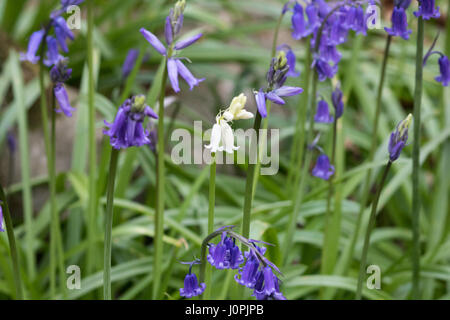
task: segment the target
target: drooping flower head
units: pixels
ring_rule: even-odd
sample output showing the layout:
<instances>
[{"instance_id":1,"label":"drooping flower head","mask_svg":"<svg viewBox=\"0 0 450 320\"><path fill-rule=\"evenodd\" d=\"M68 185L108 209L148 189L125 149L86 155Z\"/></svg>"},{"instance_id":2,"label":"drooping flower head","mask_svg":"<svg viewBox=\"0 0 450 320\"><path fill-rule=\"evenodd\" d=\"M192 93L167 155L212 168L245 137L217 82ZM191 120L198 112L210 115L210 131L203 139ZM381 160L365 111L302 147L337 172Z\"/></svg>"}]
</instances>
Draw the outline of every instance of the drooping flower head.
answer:
<instances>
[{"instance_id":1,"label":"drooping flower head","mask_svg":"<svg viewBox=\"0 0 450 320\"><path fill-rule=\"evenodd\" d=\"M401 6L395 6L392 15L391 19L392 23L392 28L389 28L385 27L386 32L390 35L393 36L397 36L401 37L406 40L408 40L410 35L412 32L412 30L408 29L407 17L406 15L405 8Z\"/></svg>"},{"instance_id":2,"label":"drooping flower head","mask_svg":"<svg viewBox=\"0 0 450 320\"><path fill-rule=\"evenodd\" d=\"M440 73L440 75L435 77L435 80L439 82L444 86L448 86L450 82L450 65L449 58L441 52L437 51L433 51L434 48L438 39L439 33L435 38L430 48L424 57L423 62L423 66L425 66L429 58L434 54L436 54L440 56L439 60L438 61Z\"/></svg>"},{"instance_id":3,"label":"drooping flower head","mask_svg":"<svg viewBox=\"0 0 450 320\"><path fill-rule=\"evenodd\" d=\"M195 296L201 295L204 291L206 287L205 283L202 283L199 285L197 278L195 274L196 273L192 273L192 268L194 264L199 264L199 260L195 260L195 261L187 263L183 263L185 264L189 264L190 265L188 274L185 276L184 283L184 288L180 288L179 293L180 291L180 296L187 298L191 298Z\"/></svg>"},{"instance_id":4,"label":"drooping flower head","mask_svg":"<svg viewBox=\"0 0 450 320\"><path fill-rule=\"evenodd\" d=\"M235 240L230 237L228 237L226 232L223 231L221 241L217 244L209 244L209 254L207 258L211 265L218 269L238 269L240 264L243 263L244 259L242 254L238 246L236 245Z\"/></svg>"},{"instance_id":5,"label":"drooping flower head","mask_svg":"<svg viewBox=\"0 0 450 320\"><path fill-rule=\"evenodd\" d=\"M272 269L270 266L266 266L263 270L258 272L256 283L255 283L253 296L255 296L257 300L287 300L281 292L279 286L279 281L278 277L274 274Z\"/></svg>"},{"instance_id":6,"label":"drooping flower head","mask_svg":"<svg viewBox=\"0 0 450 320\"><path fill-rule=\"evenodd\" d=\"M318 103L317 111L314 117L315 122L322 123L332 123L334 119L332 115L330 115L328 103L324 100L320 100Z\"/></svg>"},{"instance_id":7,"label":"drooping flower head","mask_svg":"<svg viewBox=\"0 0 450 320\"><path fill-rule=\"evenodd\" d=\"M320 178L324 180L327 180L334 174L335 170L334 166L330 164L330 160L329 159L325 154L321 154L317 159L317 160L316 164L312 171L312 175L316 177Z\"/></svg>"},{"instance_id":8,"label":"drooping flower head","mask_svg":"<svg viewBox=\"0 0 450 320\"><path fill-rule=\"evenodd\" d=\"M167 46L167 49L159 39L152 33L144 28L139 29L141 33L144 37L154 48L158 52L167 58L167 70L170 82L173 89L176 93L180 91L178 79L179 74L188 84L191 90L205 79L204 78L200 79L195 78L185 65L181 61L183 58L177 56L179 51L193 44L202 37L201 33L185 39L174 42L180 31L183 23L183 13L185 8L186 2L185 0L179 0L166 18L165 29L165 38Z\"/></svg>"},{"instance_id":9,"label":"drooping flower head","mask_svg":"<svg viewBox=\"0 0 450 320\"><path fill-rule=\"evenodd\" d=\"M212 154L214 154L218 151L224 151L228 153L232 153L240 147L234 146L234 135L231 126L227 123L234 120L249 119L253 117L252 113L245 110L245 105L248 98L242 93L238 96L233 98L229 107L224 112L220 112L216 117L216 122L213 126L211 134L210 144L205 146L205 148L210 149Z\"/></svg>"},{"instance_id":10,"label":"drooping flower head","mask_svg":"<svg viewBox=\"0 0 450 320\"><path fill-rule=\"evenodd\" d=\"M134 146L138 147L150 143L149 132L143 128L143 122L146 116L156 119L159 118L154 111L145 103L145 96L139 95L127 100L120 106L113 123L104 122L108 129L103 131L104 134L110 136L110 144L116 149L126 148Z\"/></svg>"},{"instance_id":11,"label":"drooping flower head","mask_svg":"<svg viewBox=\"0 0 450 320\"><path fill-rule=\"evenodd\" d=\"M267 73L266 78L269 87L264 91L261 87L258 92L255 92L255 98L260 115L264 118L267 116L266 99L267 99L277 104L284 105L285 101L281 97L293 96L302 93L303 89L299 87L284 86L290 69L288 62L287 55L284 50L280 50L276 57L272 58L270 67Z\"/></svg>"},{"instance_id":12,"label":"drooping flower head","mask_svg":"<svg viewBox=\"0 0 450 320\"><path fill-rule=\"evenodd\" d=\"M428 20L432 18L440 18L439 7L435 8L435 0L421 0L419 6L419 10L414 12L415 17L421 17L425 20Z\"/></svg>"},{"instance_id":13,"label":"drooping flower head","mask_svg":"<svg viewBox=\"0 0 450 320\"><path fill-rule=\"evenodd\" d=\"M408 133L409 127L412 121L412 116L410 113L405 119L399 122L395 130L391 133L389 142L388 147L390 161L392 162L398 159L402 150L405 146L408 138Z\"/></svg>"}]
</instances>

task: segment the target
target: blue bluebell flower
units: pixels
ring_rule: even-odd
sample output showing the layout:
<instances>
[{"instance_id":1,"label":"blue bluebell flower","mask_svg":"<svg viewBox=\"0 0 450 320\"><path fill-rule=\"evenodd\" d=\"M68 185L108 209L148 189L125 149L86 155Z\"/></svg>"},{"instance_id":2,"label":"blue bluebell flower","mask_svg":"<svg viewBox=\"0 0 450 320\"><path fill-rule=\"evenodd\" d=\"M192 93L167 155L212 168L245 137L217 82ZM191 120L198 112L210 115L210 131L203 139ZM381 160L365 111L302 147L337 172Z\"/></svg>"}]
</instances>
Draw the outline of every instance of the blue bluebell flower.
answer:
<instances>
[{"instance_id":1,"label":"blue bluebell flower","mask_svg":"<svg viewBox=\"0 0 450 320\"><path fill-rule=\"evenodd\" d=\"M448 86L450 82L450 65L448 57L441 52L437 51L433 51L434 48L438 38L439 34L435 37L433 43L428 51L425 55L423 61L423 66L425 66L427 62L431 55L436 54L440 56L439 60L438 61L440 71L440 75L436 77L435 76L435 80L439 82L444 86Z\"/></svg>"},{"instance_id":2,"label":"blue bluebell flower","mask_svg":"<svg viewBox=\"0 0 450 320\"><path fill-rule=\"evenodd\" d=\"M243 256L239 248L231 237L228 237L226 232L223 231L221 241L217 245L213 244L209 244L209 253L207 259L211 265L218 269L238 269L240 264L244 262Z\"/></svg>"},{"instance_id":3,"label":"blue bluebell flower","mask_svg":"<svg viewBox=\"0 0 450 320\"><path fill-rule=\"evenodd\" d=\"M61 49L62 50L67 53L68 52L68 48L66 43L66 39L69 38L70 40L74 40L74 36L73 33L67 25L66 20L62 17L60 16L53 19L52 23L53 25L56 38Z\"/></svg>"},{"instance_id":4,"label":"blue bluebell flower","mask_svg":"<svg viewBox=\"0 0 450 320\"><path fill-rule=\"evenodd\" d=\"M110 144L116 149L126 148L134 146L141 146L150 143L149 132L143 128L143 121L146 116L156 119L158 118L157 114L147 105L145 103L145 97L142 95L127 99L120 107L112 124L105 121L105 125L109 128L103 131L104 134L110 136Z\"/></svg>"},{"instance_id":5,"label":"blue bluebell flower","mask_svg":"<svg viewBox=\"0 0 450 320\"><path fill-rule=\"evenodd\" d=\"M181 0L176 3L174 8L166 19L165 28L165 39L168 46L167 49L159 39L152 33L144 28L139 29L141 33L144 37L153 47L160 54L167 57L167 70L170 82L173 89L176 93L180 91L178 80L178 75L180 75L188 84L191 90L205 79L204 78L200 79L195 78L185 65L181 62L181 58L175 56L179 51L191 45L197 41L202 37L201 33L175 43L174 40L180 31L183 23L183 13L185 5L185 0Z\"/></svg>"},{"instance_id":6,"label":"blue bluebell flower","mask_svg":"<svg viewBox=\"0 0 450 320\"><path fill-rule=\"evenodd\" d=\"M185 276L184 283L184 288L180 288L180 296L187 298L191 298L195 296L201 295L204 291L206 287L205 283L202 283L199 285L197 278L195 274L196 273L192 273L192 268L194 264L199 264L199 260L194 260L196 261L185 263L187 262L183 262L183 264L188 264L190 265L188 274Z\"/></svg>"},{"instance_id":7,"label":"blue bluebell flower","mask_svg":"<svg viewBox=\"0 0 450 320\"><path fill-rule=\"evenodd\" d=\"M43 62L45 66L50 67L58 63L59 59L60 60L65 58L59 53L58 48L58 44L57 40L53 37L52 36L48 36L46 37L47 47L46 58Z\"/></svg>"},{"instance_id":8,"label":"blue bluebell flower","mask_svg":"<svg viewBox=\"0 0 450 320\"><path fill-rule=\"evenodd\" d=\"M253 289L256 283L260 265L261 263L257 256L253 250L249 250L245 252L246 263L243 268L242 267L239 271L235 276L235 280L240 284L249 288ZM254 250L258 250L261 255L264 255L266 251L265 247L258 246L254 244Z\"/></svg>"},{"instance_id":9,"label":"blue bluebell flower","mask_svg":"<svg viewBox=\"0 0 450 320\"><path fill-rule=\"evenodd\" d=\"M336 119L340 118L342 116L344 109L343 97L343 93L341 90L339 84L332 93L332 100L333 106L335 110L335 115Z\"/></svg>"},{"instance_id":10,"label":"blue bluebell flower","mask_svg":"<svg viewBox=\"0 0 450 320\"><path fill-rule=\"evenodd\" d=\"M252 295L256 297L257 300L287 300L280 291L279 286L279 281L278 277L274 274L272 269L270 266L266 266L263 270L258 272L257 279L254 287L254 291Z\"/></svg>"},{"instance_id":11,"label":"blue bluebell flower","mask_svg":"<svg viewBox=\"0 0 450 320\"><path fill-rule=\"evenodd\" d=\"M394 7L394 8L391 20L392 20L392 28L389 28L385 27L386 32L390 35L393 36L399 36L406 40L408 40L410 35L413 31L406 28L408 28L407 19L406 13L404 8L402 7L396 7L398 6Z\"/></svg>"},{"instance_id":12,"label":"blue bluebell flower","mask_svg":"<svg viewBox=\"0 0 450 320\"><path fill-rule=\"evenodd\" d=\"M60 109L54 110L57 112L63 112L66 116L71 117L72 113L75 109L71 107L67 92L64 86L64 82L66 82L70 77L73 70L67 67L67 59L61 59L50 69L50 77L54 85L54 89L53 89L55 97L58 102Z\"/></svg>"},{"instance_id":13,"label":"blue bluebell flower","mask_svg":"<svg viewBox=\"0 0 450 320\"><path fill-rule=\"evenodd\" d=\"M128 77L128 76L132 70L135 64L139 54L139 50L135 49L130 49L127 54L127 56L123 64L122 69L122 77L124 78Z\"/></svg>"},{"instance_id":14,"label":"blue bluebell flower","mask_svg":"<svg viewBox=\"0 0 450 320\"><path fill-rule=\"evenodd\" d=\"M330 161L328 157L324 154L320 154L317 160L316 164L312 171L312 175L319 178L324 180L328 180L334 173L335 169L333 165L330 165Z\"/></svg>"},{"instance_id":15,"label":"blue bluebell flower","mask_svg":"<svg viewBox=\"0 0 450 320\"><path fill-rule=\"evenodd\" d=\"M296 3L293 8L294 12L291 18L292 26L292 37L297 40L299 40L309 35L311 31L307 28L306 23L304 17L303 8L300 4Z\"/></svg>"},{"instance_id":16,"label":"blue bluebell flower","mask_svg":"<svg viewBox=\"0 0 450 320\"><path fill-rule=\"evenodd\" d=\"M330 115L328 103L324 100L320 100L318 103L317 109L316 113L314 117L315 122L322 123L332 123L334 119L333 116Z\"/></svg>"},{"instance_id":17,"label":"blue bluebell flower","mask_svg":"<svg viewBox=\"0 0 450 320\"><path fill-rule=\"evenodd\" d=\"M20 58L23 62L25 60L35 64L39 61L40 57L36 55L39 48L46 32L44 31L46 30L42 29L32 33L29 40L27 52L26 53L22 53L20 54Z\"/></svg>"},{"instance_id":18,"label":"blue bluebell flower","mask_svg":"<svg viewBox=\"0 0 450 320\"><path fill-rule=\"evenodd\" d=\"M428 20L432 18L440 18L439 7L435 8L435 0L421 0L419 6L419 10L414 12L415 17L421 17L425 20Z\"/></svg>"},{"instance_id":19,"label":"blue bluebell flower","mask_svg":"<svg viewBox=\"0 0 450 320\"><path fill-rule=\"evenodd\" d=\"M318 75L318 80L322 82L323 81L324 81L328 78L333 78L336 74L338 70L338 65L336 64L331 64L320 56L317 56L313 61L312 66L316 71Z\"/></svg>"},{"instance_id":20,"label":"blue bluebell flower","mask_svg":"<svg viewBox=\"0 0 450 320\"><path fill-rule=\"evenodd\" d=\"M395 130L391 133L388 146L389 156L391 162L397 160L402 150L406 145L408 137L408 133L409 127L412 121L412 116L410 113L406 118L398 123Z\"/></svg>"}]
</instances>

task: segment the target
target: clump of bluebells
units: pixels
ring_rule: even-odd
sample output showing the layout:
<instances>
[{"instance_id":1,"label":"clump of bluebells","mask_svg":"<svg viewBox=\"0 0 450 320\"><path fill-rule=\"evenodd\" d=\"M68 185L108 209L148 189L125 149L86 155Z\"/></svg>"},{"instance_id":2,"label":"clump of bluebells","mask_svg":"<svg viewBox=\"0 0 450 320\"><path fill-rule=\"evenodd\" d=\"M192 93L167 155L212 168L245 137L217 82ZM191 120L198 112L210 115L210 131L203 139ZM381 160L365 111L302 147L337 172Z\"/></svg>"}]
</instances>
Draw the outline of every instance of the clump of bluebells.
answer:
<instances>
[{"instance_id":1,"label":"clump of bluebells","mask_svg":"<svg viewBox=\"0 0 450 320\"><path fill-rule=\"evenodd\" d=\"M348 38L349 31L352 30L357 34L367 35L367 15L363 7L366 4L371 4L375 1L349 1L327 2L323 0L314 0L310 1L306 1L303 6L296 1L289 1L283 9L292 11L292 37L297 40L308 37L310 37L311 47L315 49L314 51L312 67L316 70L319 81L324 81L328 78L334 77L338 70L338 64L342 56L337 49L337 46L346 42Z\"/></svg>"},{"instance_id":2,"label":"clump of bluebells","mask_svg":"<svg viewBox=\"0 0 450 320\"><path fill-rule=\"evenodd\" d=\"M59 50L68 53L68 49L66 39L74 40L74 35L62 15L69 6L81 4L85 0L61 0L61 8L51 13L50 20L47 25L39 30L34 32L30 37L26 54L21 52L21 60L30 62L35 64L42 60L43 65L49 67L51 79L53 83L53 89L55 97L59 104L61 110L66 116L71 117L73 109L70 104L64 84L70 77L72 70L67 68L68 59L63 56Z\"/></svg>"},{"instance_id":3,"label":"clump of bluebells","mask_svg":"<svg viewBox=\"0 0 450 320\"><path fill-rule=\"evenodd\" d=\"M299 87L285 86L284 84L286 81L288 76L297 76L298 74L295 70L295 56L288 46L284 45L278 48L282 49L278 53L276 57L272 58L269 70L266 75L267 85L267 89L260 88L258 92L255 92L255 97L259 114L263 118L267 117L266 99L267 99L277 104L284 105L285 101L281 97L293 96L302 93L303 89Z\"/></svg>"},{"instance_id":4,"label":"clump of bluebells","mask_svg":"<svg viewBox=\"0 0 450 320\"><path fill-rule=\"evenodd\" d=\"M185 278L184 287L180 289L180 295L187 298L195 296L201 295L205 289L206 285L198 282L196 275L192 273L192 265L197 264L205 264L207 260L211 265L217 269L233 269L238 271L235 277L236 282L253 290L253 295L259 300L286 300L280 289L280 281L276 273L281 274L280 270L264 256L267 249L259 244L271 245L260 241L248 239L233 231L233 226L226 226L218 229L205 238L202 247L202 251L208 247L210 252L206 257L202 256L202 260L196 260L185 264L190 264L189 271ZM236 242L238 241L245 245L248 249L243 255ZM209 242L220 234L221 240L216 244Z\"/></svg>"},{"instance_id":5,"label":"clump of bluebells","mask_svg":"<svg viewBox=\"0 0 450 320\"><path fill-rule=\"evenodd\" d=\"M167 59L167 70L170 82L173 89L176 93L180 91L178 77L179 74L188 84L191 90L205 79L196 79L181 60L189 60L186 58L178 56L180 51L181 50L190 46L202 37L201 33L188 38L184 40L175 41L179 34L183 25L183 21L184 17L183 13L185 8L186 2L185 0L180 0L175 4L174 9L171 9L170 14L166 18L164 35L167 48L162 43L154 34L142 27L140 31L146 40L152 45L155 50Z\"/></svg>"},{"instance_id":6,"label":"clump of bluebells","mask_svg":"<svg viewBox=\"0 0 450 320\"><path fill-rule=\"evenodd\" d=\"M128 148L134 146L140 146L151 143L149 130L144 129L143 122L146 116L154 119L158 119L157 114L149 106L145 104L145 96L139 95L126 100L119 108L119 109L112 124L105 121L104 122L108 129L103 131L104 134L110 136L110 145L116 149Z\"/></svg>"}]
</instances>

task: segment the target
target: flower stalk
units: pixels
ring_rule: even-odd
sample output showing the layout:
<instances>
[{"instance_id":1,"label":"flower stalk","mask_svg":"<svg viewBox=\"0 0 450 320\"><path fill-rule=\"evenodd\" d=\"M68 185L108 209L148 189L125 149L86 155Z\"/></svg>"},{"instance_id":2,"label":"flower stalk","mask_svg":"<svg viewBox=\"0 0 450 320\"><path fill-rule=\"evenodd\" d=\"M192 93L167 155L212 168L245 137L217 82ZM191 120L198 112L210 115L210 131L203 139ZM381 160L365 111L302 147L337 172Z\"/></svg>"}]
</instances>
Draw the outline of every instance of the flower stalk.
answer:
<instances>
[{"instance_id":1,"label":"flower stalk","mask_svg":"<svg viewBox=\"0 0 450 320\"><path fill-rule=\"evenodd\" d=\"M103 282L103 286L104 300L111 300L111 264L112 242L112 230L113 216L114 194L114 189L116 174L119 151L118 149L113 148L111 152L107 188L107 197L105 219L104 247L104 259Z\"/></svg>"},{"instance_id":2,"label":"flower stalk","mask_svg":"<svg viewBox=\"0 0 450 320\"><path fill-rule=\"evenodd\" d=\"M0 184L0 204L4 210L4 219L10 250L12 262L14 280L16 292L16 298L20 300L24 298L22 288L22 284L20 272L20 268L18 255L14 232L11 215L7 201L5 192Z\"/></svg>"},{"instance_id":3,"label":"flower stalk","mask_svg":"<svg viewBox=\"0 0 450 320\"><path fill-rule=\"evenodd\" d=\"M356 299L359 300L362 298L362 287L364 279L365 271L366 267L367 255L369 247L370 239L371 232L375 225L377 211L377 207L383 186L385 182L387 175L392 164L390 159L385 167L381 180L378 187L377 193L374 199L368 225L366 232L365 237L360 263L360 267L357 286L356 295Z\"/></svg>"}]
</instances>

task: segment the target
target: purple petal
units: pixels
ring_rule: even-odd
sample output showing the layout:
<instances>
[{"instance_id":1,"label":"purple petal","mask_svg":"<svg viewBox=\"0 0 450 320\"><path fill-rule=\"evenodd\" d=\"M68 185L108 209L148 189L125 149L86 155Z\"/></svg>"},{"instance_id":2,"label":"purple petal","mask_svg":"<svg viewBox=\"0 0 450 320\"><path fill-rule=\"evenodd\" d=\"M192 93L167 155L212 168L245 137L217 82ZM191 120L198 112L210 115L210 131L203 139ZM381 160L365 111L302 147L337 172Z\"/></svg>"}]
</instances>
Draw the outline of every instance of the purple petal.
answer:
<instances>
[{"instance_id":1,"label":"purple petal","mask_svg":"<svg viewBox=\"0 0 450 320\"><path fill-rule=\"evenodd\" d=\"M174 48L177 50L180 50L185 48L191 45L196 42L196 41L202 37L202 34L200 33L185 40L179 41L175 44Z\"/></svg>"},{"instance_id":2,"label":"purple petal","mask_svg":"<svg viewBox=\"0 0 450 320\"><path fill-rule=\"evenodd\" d=\"M297 95L303 92L303 89L299 87L283 86L282 87L275 90L273 92L278 96L284 97L285 96L292 96Z\"/></svg>"},{"instance_id":3,"label":"purple petal","mask_svg":"<svg viewBox=\"0 0 450 320\"><path fill-rule=\"evenodd\" d=\"M284 103L286 102L277 95L277 94L272 91L266 94L267 99L271 100L272 102L282 105L286 104Z\"/></svg>"},{"instance_id":4,"label":"purple petal","mask_svg":"<svg viewBox=\"0 0 450 320\"><path fill-rule=\"evenodd\" d=\"M171 83L172 87L175 92L179 92L180 91L178 79L178 71L176 61L176 59L170 58L167 62L167 66L169 79Z\"/></svg>"},{"instance_id":5,"label":"purple petal","mask_svg":"<svg viewBox=\"0 0 450 320\"><path fill-rule=\"evenodd\" d=\"M38 62L40 57L35 55L37 52L45 34L45 30L41 28L41 30L35 32L31 35L29 40L27 52L25 54L21 54L21 60L26 60L34 64Z\"/></svg>"},{"instance_id":6,"label":"purple petal","mask_svg":"<svg viewBox=\"0 0 450 320\"><path fill-rule=\"evenodd\" d=\"M165 36L166 42L169 46L172 43L173 39L173 34L171 21L169 16L166 17L165 30Z\"/></svg>"},{"instance_id":7,"label":"purple petal","mask_svg":"<svg viewBox=\"0 0 450 320\"><path fill-rule=\"evenodd\" d=\"M166 50L164 46L156 36L152 33L144 28L141 28L140 31L141 33L150 44L162 55L166 55Z\"/></svg>"},{"instance_id":8,"label":"purple petal","mask_svg":"<svg viewBox=\"0 0 450 320\"><path fill-rule=\"evenodd\" d=\"M178 72L183 79L187 82L190 87L191 91L195 85L196 86L205 79L204 78L200 79L195 78L185 65L178 59L175 60Z\"/></svg>"},{"instance_id":9,"label":"purple petal","mask_svg":"<svg viewBox=\"0 0 450 320\"><path fill-rule=\"evenodd\" d=\"M63 113L67 116L70 117L72 116L72 111L76 110L75 109L71 107L67 93L63 85L59 84L55 86L54 91L55 96Z\"/></svg>"},{"instance_id":10,"label":"purple petal","mask_svg":"<svg viewBox=\"0 0 450 320\"><path fill-rule=\"evenodd\" d=\"M263 92L261 88L258 93L255 94L255 98L257 105L258 111L260 114L262 118L263 118L267 117L266 100L264 92Z\"/></svg>"},{"instance_id":11,"label":"purple petal","mask_svg":"<svg viewBox=\"0 0 450 320\"><path fill-rule=\"evenodd\" d=\"M158 119L158 116L153 109L148 106L146 106L144 110L145 115L148 115L146 116L151 117L155 119Z\"/></svg>"}]
</instances>

